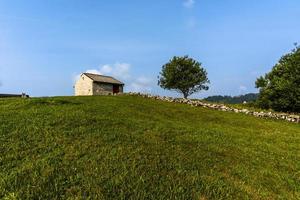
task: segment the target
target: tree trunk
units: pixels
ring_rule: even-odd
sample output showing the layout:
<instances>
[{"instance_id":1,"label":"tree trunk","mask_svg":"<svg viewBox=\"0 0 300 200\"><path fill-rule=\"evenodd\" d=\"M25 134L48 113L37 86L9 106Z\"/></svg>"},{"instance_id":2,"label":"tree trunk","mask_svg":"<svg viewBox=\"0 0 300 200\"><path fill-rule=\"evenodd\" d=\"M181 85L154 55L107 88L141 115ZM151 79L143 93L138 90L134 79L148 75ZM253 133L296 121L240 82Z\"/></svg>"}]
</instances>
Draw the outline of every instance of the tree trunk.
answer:
<instances>
[{"instance_id":1,"label":"tree trunk","mask_svg":"<svg viewBox=\"0 0 300 200\"><path fill-rule=\"evenodd\" d=\"M184 99L187 99L188 98L188 94L187 93L183 93L184 97Z\"/></svg>"},{"instance_id":2,"label":"tree trunk","mask_svg":"<svg viewBox=\"0 0 300 200\"><path fill-rule=\"evenodd\" d=\"M180 91L183 95L184 99L187 99L189 95L188 96L189 93L190 92L184 89L180 89Z\"/></svg>"}]
</instances>

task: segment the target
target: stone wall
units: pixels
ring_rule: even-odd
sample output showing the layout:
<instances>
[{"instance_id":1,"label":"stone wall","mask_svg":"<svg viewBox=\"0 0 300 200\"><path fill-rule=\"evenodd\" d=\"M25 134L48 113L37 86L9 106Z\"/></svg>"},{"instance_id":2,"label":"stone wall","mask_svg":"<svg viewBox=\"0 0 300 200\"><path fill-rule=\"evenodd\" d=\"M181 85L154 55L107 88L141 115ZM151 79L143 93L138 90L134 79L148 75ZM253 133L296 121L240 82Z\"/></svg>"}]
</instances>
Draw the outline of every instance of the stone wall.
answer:
<instances>
[{"instance_id":1,"label":"stone wall","mask_svg":"<svg viewBox=\"0 0 300 200\"><path fill-rule=\"evenodd\" d=\"M279 119L289 121L289 122L300 123L300 115L284 113L271 112L261 111L262 112L255 111L251 111L247 109L242 109L232 108L228 106L221 104L219 104L207 103L200 100L195 100L176 98L166 97L156 96L148 94L134 93L127 93L130 95L136 95L141 96L145 98L149 98L162 101L179 103L186 104L196 107L203 107L222 111L238 113L243 113L247 115L251 115L257 117L266 118Z\"/></svg>"}]
</instances>

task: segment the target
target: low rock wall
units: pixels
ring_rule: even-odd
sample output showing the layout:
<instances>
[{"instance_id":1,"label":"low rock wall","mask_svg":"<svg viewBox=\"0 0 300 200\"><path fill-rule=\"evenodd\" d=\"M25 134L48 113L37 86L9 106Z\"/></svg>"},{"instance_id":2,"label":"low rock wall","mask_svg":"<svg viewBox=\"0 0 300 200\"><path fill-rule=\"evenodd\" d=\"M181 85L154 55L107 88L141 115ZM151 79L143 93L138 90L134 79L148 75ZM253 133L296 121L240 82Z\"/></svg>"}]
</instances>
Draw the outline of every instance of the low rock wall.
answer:
<instances>
[{"instance_id":1,"label":"low rock wall","mask_svg":"<svg viewBox=\"0 0 300 200\"><path fill-rule=\"evenodd\" d=\"M130 95L141 96L141 97L170 102L186 104L196 107L203 107L212 109L217 110L231 112L239 113L243 113L248 115L252 115L256 117L267 118L279 119L289 121L289 122L300 123L300 115L289 114L287 113L265 112L261 111L262 112L252 111L251 111L247 109L242 109L232 108L228 106L221 104L219 104L207 103L200 100L194 100L188 99L176 98L161 96L156 96L148 94L136 93L127 93Z\"/></svg>"}]
</instances>

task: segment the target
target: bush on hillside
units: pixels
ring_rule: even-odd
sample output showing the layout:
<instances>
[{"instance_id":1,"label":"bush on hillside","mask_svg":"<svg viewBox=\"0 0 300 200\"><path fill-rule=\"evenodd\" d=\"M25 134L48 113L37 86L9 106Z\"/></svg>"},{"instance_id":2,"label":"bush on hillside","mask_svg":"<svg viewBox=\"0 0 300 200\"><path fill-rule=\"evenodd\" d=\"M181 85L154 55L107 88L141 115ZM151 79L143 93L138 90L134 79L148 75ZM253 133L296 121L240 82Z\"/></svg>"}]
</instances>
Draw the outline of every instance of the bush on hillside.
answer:
<instances>
[{"instance_id":1,"label":"bush on hillside","mask_svg":"<svg viewBox=\"0 0 300 200\"><path fill-rule=\"evenodd\" d=\"M257 100L258 96L259 95L254 93L250 93L248 94L237 96L231 97L233 96L223 96L219 95L215 96L210 96L204 99L205 100L211 102L219 103L234 104L240 104L246 101L247 103L254 102Z\"/></svg>"}]
</instances>

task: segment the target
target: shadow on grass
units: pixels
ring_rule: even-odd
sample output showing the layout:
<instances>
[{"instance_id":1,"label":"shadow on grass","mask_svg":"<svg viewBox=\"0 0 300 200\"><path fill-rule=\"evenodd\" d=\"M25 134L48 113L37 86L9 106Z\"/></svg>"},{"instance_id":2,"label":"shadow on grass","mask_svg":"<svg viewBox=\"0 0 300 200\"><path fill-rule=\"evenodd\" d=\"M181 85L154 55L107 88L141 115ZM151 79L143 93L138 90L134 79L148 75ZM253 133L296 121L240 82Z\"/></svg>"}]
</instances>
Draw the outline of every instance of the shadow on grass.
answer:
<instances>
[{"instance_id":1,"label":"shadow on grass","mask_svg":"<svg viewBox=\"0 0 300 200\"><path fill-rule=\"evenodd\" d=\"M57 99L51 99L47 98L43 99L44 98L40 98L38 99L31 99L27 105L31 107L32 106L55 106L72 105L80 105L83 103L74 101L69 100Z\"/></svg>"}]
</instances>

